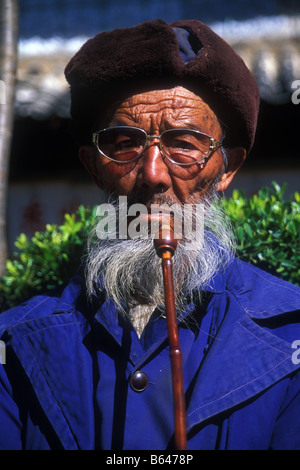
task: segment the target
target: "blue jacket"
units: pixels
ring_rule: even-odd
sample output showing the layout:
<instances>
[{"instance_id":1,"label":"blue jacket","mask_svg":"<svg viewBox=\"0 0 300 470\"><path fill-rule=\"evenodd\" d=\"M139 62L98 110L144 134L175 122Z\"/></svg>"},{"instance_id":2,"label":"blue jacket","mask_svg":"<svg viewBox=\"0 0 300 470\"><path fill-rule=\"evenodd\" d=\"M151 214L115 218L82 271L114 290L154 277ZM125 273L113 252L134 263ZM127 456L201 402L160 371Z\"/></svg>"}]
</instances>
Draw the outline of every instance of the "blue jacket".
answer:
<instances>
[{"instance_id":1,"label":"blue jacket","mask_svg":"<svg viewBox=\"0 0 300 470\"><path fill-rule=\"evenodd\" d=\"M136 449L160 450L171 448L173 431L173 410L169 353L165 318L152 317L140 340L128 321L117 315L114 305L104 297L95 304L87 304L82 277L78 274L71 281L60 296L38 296L23 305L0 315L0 336L6 345L6 364L0 366L0 449ZM300 339L299 311L300 307L300 289L238 260L234 260L226 272L216 277L206 293L205 300L201 307L191 301L180 317L180 339L183 361L187 415L188 449L300 449L300 385L298 343ZM136 392L129 385L130 378L137 369L146 374L150 383L143 392Z\"/></svg>"}]
</instances>

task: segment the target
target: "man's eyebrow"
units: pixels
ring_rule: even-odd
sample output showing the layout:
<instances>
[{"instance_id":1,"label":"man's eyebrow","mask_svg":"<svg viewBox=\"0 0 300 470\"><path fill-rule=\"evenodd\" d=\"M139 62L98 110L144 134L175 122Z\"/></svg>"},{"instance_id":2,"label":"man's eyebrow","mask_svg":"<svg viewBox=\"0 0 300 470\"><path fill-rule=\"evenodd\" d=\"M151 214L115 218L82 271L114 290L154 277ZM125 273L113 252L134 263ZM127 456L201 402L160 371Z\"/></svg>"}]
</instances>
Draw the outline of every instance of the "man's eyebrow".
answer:
<instances>
[{"instance_id":1,"label":"man's eyebrow","mask_svg":"<svg viewBox=\"0 0 300 470\"><path fill-rule=\"evenodd\" d=\"M186 129L198 131L203 132L205 132L203 126L200 125L202 124L196 124L180 121L178 121L175 126L166 121L165 125L166 129Z\"/></svg>"},{"instance_id":2,"label":"man's eyebrow","mask_svg":"<svg viewBox=\"0 0 300 470\"><path fill-rule=\"evenodd\" d=\"M203 127L200 123L198 124L183 122L178 122L176 126L173 125L166 120L165 124L165 128L168 129L180 129L178 128L184 129L188 129L202 132L206 133L205 129ZM118 126L131 127L133 126L124 122L121 119L117 118L112 120L112 121L108 123L107 128L115 127Z\"/></svg>"}]
</instances>

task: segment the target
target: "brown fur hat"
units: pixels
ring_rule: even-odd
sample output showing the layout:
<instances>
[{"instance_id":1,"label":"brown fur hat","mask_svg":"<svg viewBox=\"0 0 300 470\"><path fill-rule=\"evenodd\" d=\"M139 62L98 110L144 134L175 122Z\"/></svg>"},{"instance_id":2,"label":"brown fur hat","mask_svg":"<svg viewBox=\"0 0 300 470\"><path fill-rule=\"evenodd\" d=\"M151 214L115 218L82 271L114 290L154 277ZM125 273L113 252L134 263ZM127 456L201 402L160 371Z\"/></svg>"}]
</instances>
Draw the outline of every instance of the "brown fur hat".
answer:
<instances>
[{"instance_id":1,"label":"brown fur hat","mask_svg":"<svg viewBox=\"0 0 300 470\"><path fill-rule=\"evenodd\" d=\"M117 99L152 88L162 88L181 85L200 95L210 106L225 128L226 136L224 144L228 147L243 146L248 152L253 145L260 102L258 87L254 78L243 61L225 41L204 24L196 20L177 21L169 24L159 19L143 23L137 26L100 33L86 42L70 61L65 70L65 76L71 87L71 110L74 132L81 144L91 142L91 133L96 121L100 119L101 113Z\"/></svg>"}]
</instances>

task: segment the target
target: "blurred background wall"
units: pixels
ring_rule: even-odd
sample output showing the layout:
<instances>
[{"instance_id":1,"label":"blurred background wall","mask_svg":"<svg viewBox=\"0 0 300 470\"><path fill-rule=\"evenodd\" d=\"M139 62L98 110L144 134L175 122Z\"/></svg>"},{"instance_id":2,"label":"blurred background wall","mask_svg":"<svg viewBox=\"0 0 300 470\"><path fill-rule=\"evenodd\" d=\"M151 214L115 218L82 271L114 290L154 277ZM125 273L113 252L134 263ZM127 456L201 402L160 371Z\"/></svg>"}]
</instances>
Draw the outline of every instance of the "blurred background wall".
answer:
<instances>
[{"instance_id":1,"label":"blurred background wall","mask_svg":"<svg viewBox=\"0 0 300 470\"><path fill-rule=\"evenodd\" d=\"M281 184L288 182L288 194L300 189L300 162L299 153L300 105L292 101L292 96L300 98L300 92L291 87L300 79L300 0L210 0L93 0L19 0L20 16L19 58L15 105L15 116L9 174L8 213L8 238L10 252L17 235L22 231L30 235L36 230L42 230L46 223L61 223L64 213L76 210L79 204L94 205L103 202L103 196L85 172L78 159L76 149L68 133L69 95L63 72L66 63L86 39L104 30L130 26L155 18L171 21L178 19L197 19L206 23L232 45L255 75L261 91L261 107L256 142L250 155L226 194L230 196L233 188L244 189L249 196L263 185L269 185L273 179Z\"/></svg>"}]
</instances>

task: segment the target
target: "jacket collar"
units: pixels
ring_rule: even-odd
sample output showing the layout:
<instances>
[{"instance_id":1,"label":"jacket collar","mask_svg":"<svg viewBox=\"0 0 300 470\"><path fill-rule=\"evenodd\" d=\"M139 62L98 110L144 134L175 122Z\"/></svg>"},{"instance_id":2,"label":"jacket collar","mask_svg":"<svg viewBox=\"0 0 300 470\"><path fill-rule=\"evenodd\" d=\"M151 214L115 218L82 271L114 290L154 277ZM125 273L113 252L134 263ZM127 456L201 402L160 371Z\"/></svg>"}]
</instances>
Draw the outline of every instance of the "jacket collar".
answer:
<instances>
[{"instance_id":1,"label":"jacket collar","mask_svg":"<svg viewBox=\"0 0 300 470\"><path fill-rule=\"evenodd\" d=\"M209 346L205 360L199 370L193 389L187 412L187 425L190 430L194 425L204 421L211 417L230 409L258 395L283 378L299 369L300 365L293 363L292 358L293 351L291 343L277 336L273 333L261 327L248 316L243 314L231 323L229 315L225 317L218 333Z\"/></svg>"},{"instance_id":2,"label":"jacket collar","mask_svg":"<svg viewBox=\"0 0 300 470\"><path fill-rule=\"evenodd\" d=\"M214 300L210 305L213 317L207 356L200 369L194 387L192 397L198 397L189 403L187 422L189 427L236 405L260 393L289 374L299 369L300 364L294 364L292 360L292 343L297 333L297 329L290 337L285 333L286 338L281 338L279 333L281 320L290 312L295 312L300 309L300 292L298 287L283 281L242 261L235 260L223 276L217 275L206 290L214 294ZM259 325L267 321L277 322L277 328L270 330ZM250 354L251 360L243 351L255 351L255 354ZM225 316L220 316L220 312L227 312Z\"/></svg>"}]
</instances>

